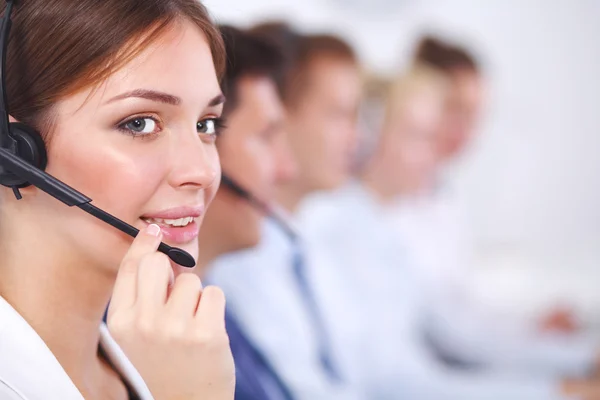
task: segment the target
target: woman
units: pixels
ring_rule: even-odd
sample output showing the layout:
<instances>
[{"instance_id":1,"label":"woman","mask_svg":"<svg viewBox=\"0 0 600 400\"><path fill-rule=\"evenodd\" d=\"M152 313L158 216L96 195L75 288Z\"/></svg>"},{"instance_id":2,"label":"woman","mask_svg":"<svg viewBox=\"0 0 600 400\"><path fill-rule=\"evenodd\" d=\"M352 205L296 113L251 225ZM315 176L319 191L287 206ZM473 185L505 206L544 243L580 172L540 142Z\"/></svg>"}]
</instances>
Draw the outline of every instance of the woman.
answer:
<instances>
[{"instance_id":1,"label":"woman","mask_svg":"<svg viewBox=\"0 0 600 400\"><path fill-rule=\"evenodd\" d=\"M389 90L384 121L376 149L361 172L361 181L384 203L395 202L399 196L418 195L429 189L435 179L435 130L447 97L447 83L443 76L430 68L419 66L412 69L397 79Z\"/></svg>"},{"instance_id":2,"label":"woman","mask_svg":"<svg viewBox=\"0 0 600 400\"><path fill-rule=\"evenodd\" d=\"M48 172L94 199L95 204L141 230L133 245L127 236L75 208L70 208L33 187L21 188L22 200L17 200L10 189L0 186L0 399L113 399L140 398L233 399L234 369L224 325L224 297L218 289L201 287L198 277L172 264L156 250L161 239L198 257L198 232L205 212L215 194L221 174L215 143L223 101L218 81L224 65L223 45L203 6L195 0L29 0L15 4L7 58L6 79L10 119L28 124L40 131L48 149ZM111 336L101 321L111 295L108 323Z\"/></svg>"}]
</instances>

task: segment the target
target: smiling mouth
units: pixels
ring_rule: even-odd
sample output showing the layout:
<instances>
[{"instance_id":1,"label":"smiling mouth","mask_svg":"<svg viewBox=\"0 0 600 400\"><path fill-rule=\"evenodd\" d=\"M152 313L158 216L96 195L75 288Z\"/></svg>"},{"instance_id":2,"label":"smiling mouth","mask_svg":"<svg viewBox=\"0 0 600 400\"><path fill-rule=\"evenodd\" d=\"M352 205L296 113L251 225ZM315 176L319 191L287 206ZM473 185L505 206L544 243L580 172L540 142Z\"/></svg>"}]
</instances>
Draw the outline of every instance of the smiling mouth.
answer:
<instances>
[{"instance_id":1,"label":"smiling mouth","mask_svg":"<svg viewBox=\"0 0 600 400\"><path fill-rule=\"evenodd\" d=\"M195 218L191 216L185 217L176 219L172 219L150 218L140 218L145 222L149 224L156 224L160 226L166 226L176 228L186 227L187 226L194 222Z\"/></svg>"},{"instance_id":2,"label":"smiling mouth","mask_svg":"<svg viewBox=\"0 0 600 400\"><path fill-rule=\"evenodd\" d=\"M187 245L198 237L200 228L200 217L187 216L182 218L174 219L156 218L142 217L141 220L146 224L155 224L159 226L164 238L165 243L168 243L174 245Z\"/></svg>"}]
</instances>

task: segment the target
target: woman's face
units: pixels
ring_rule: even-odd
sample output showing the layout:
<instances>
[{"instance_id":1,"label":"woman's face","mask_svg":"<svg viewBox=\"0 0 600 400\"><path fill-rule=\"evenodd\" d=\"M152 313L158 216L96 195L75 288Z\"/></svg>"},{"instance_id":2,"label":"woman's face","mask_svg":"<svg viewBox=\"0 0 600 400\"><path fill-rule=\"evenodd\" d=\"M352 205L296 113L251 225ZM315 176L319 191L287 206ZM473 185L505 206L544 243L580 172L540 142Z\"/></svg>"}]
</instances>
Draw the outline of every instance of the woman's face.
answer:
<instances>
[{"instance_id":1,"label":"woman's face","mask_svg":"<svg viewBox=\"0 0 600 400\"><path fill-rule=\"evenodd\" d=\"M439 123L444 103L444 98L440 90L433 87L423 87L411 94L402 106L391 119L384 134L383 153L384 161L388 166L391 181L396 190L406 193L416 193L430 186L434 177L436 168L435 145L435 130Z\"/></svg>"},{"instance_id":2,"label":"woman's face","mask_svg":"<svg viewBox=\"0 0 600 400\"><path fill-rule=\"evenodd\" d=\"M198 251L197 235L206 210L214 196L220 181L219 159L214 143L223 101L209 46L202 32L191 23L183 22L167 32L156 42L97 88L83 91L61 101L55 107L56 125L49 147L49 161L47 171L93 199L93 203L141 230L150 223L158 223L162 229L165 242L188 251L197 259ZM83 260L98 263L101 267L115 270L133 240L119 231L75 208L70 208L37 190L33 200L40 226L51 228L54 242L64 243Z\"/></svg>"}]
</instances>

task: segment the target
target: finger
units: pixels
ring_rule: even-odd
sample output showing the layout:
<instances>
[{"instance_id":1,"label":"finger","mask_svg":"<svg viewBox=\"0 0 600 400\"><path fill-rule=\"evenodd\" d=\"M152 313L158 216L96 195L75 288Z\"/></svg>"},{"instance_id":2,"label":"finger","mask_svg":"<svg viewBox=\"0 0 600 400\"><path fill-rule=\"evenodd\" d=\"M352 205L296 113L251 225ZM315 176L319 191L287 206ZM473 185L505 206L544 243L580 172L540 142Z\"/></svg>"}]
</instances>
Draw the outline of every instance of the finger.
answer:
<instances>
[{"instance_id":1,"label":"finger","mask_svg":"<svg viewBox=\"0 0 600 400\"><path fill-rule=\"evenodd\" d=\"M202 284L200 278L196 275L192 273L181 273L176 279L167 302L167 311L175 318L189 319L195 316L202 292Z\"/></svg>"},{"instance_id":2,"label":"finger","mask_svg":"<svg viewBox=\"0 0 600 400\"><path fill-rule=\"evenodd\" d=\"M137 292L137 280L139 264L143 255L155 253L161 241L162 235L160 229L157 225L151 224L137 235L121 263L113 290L109 312L116 308L123 307L132 307L135 303Z\"/></svg>"},{"instance_id":3,"label":"finger","mask_svg":"<svg viewBox=\"0 0 600 400\"><path fill-rule=\"evenodd\" d=\"M126 262L132 260L139 262L143 256L156 252L162 239L162 233L160 227L155 224L151 224L144 230L139 232L122 261Z\"/></svg>"},{"instance_id":4,"label":"finger","mask_svg":"<svg viewBox=\"0 0 600 400\"><path fill-rule=\"evenodd\" d=\"M223 292L219 287L213 286L208 286L203 290L196 314L196 320L201 326L210 327L221 329L225 329L225 296Z\"/></svg>"},{"instance_id":5,"label":"finger","mask_svg":"<svg viewBox=\"0 0 600 400\"><path fill-rule=\"evenodd\" d=\"M157 252L145 255L140 262L137 278L137 289L136 306L142 314L147 315L153 314L157 311L162 309L167 300L167 293L173 272L168 257L161 253Z\"/></svg>"}]
</instances>

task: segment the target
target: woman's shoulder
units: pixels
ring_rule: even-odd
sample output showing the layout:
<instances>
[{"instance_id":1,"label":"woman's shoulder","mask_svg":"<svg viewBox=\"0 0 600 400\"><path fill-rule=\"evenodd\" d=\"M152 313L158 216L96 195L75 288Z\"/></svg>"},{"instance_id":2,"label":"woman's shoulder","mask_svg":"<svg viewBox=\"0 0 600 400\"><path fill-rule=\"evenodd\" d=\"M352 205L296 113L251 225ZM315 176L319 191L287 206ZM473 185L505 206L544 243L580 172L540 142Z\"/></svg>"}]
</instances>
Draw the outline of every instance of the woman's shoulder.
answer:
<instances>
[{"instance_id":1,"label":"woman's shoulder","mask_svg":"<svg viewBox=\"0 0 600 400\"><path fill-rule=\"evenodd\" d=\"M64 399L71 399L84 400L77 389L45 343L28 323L5 299L0 296L0 346L0 390L1 398L30 399L47 398L47 393L55 393Z\"/></svg>"}]
</instances>

